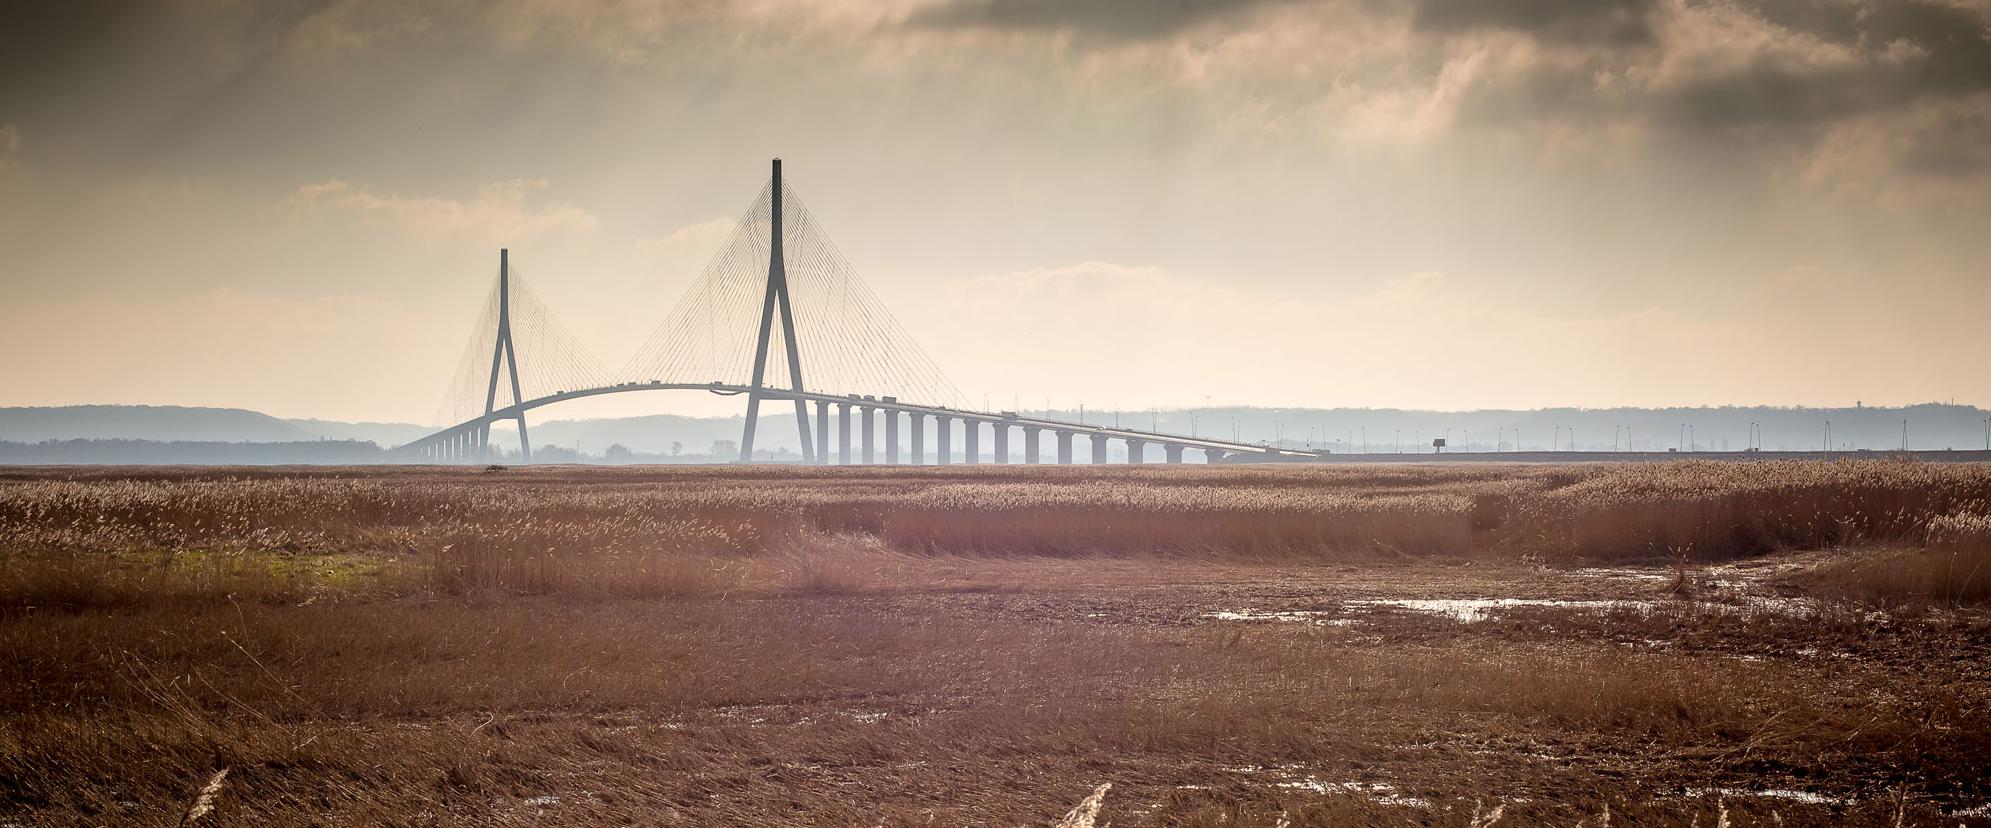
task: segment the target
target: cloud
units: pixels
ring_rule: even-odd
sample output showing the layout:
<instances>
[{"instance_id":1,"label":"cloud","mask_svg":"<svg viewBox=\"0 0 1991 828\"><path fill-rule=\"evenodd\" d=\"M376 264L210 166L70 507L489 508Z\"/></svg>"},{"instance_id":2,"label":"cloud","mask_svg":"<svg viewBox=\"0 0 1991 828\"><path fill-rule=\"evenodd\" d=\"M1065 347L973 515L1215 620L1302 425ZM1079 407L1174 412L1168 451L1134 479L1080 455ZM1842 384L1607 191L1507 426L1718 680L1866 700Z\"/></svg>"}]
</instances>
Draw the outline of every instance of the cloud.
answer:
<instances>
[{"instance_id":1,"label":"cloud","mask_svg":"<svg viewBox=\"0 0 1991 828\"><path fill-rule=\"evenodd\" d=\"M298 50L331 53L356 51L433 34L446 42L467 33L504 48L575 52L592 55L622 66L644 65L662 56L699 50L708 46L736 49L753 46L766 33L768 45L783 46L797 33L826 28L841 37L876 26L880 20L905 13L897 8L911 1L831 2L824 0L535 0L328 0L290 24L289 43Z\"/></svg>"},{"instance_id":2,"label":"cloud","mask_svg":"<svg viewBox=\"0 0 1991 828\"><path fill-rule=\"evenodd\" d=\"M734 219L722 217L680 226L660 236L635 239L625 265L618 270L630 274L640 274L639 278L652 279L660 275L672 278L681 278L687 274L697 273L721 249L733 234L737 225Z\"/></svg>"},{"instance_id":3,"label":"cloud","mask_svg":"<svg viewBox=\"0 0 1991 828\"><path fill-rule=\"evenodd\" d=\"M284 206L293 210L325 208L375 219L422 236L473 235L507 244L552 234L593 230L599 223L595 216L576 206L556 201L536 206L528 203L529 194L547 187L546 181L517 179L484 185L473 198L463 200L435 197L378 196L346 180L334 179L299 187L285 199Z\"/></svg>"},{"instance_id":4,"label":"cloud","mask_svg":"<svg viewBox=\"0 0 1991 828\"><path fill-rule=\"evenodd\" d=\"M1978 199L1991 187L1991 145L1983 137L1991 134L1991 95L1953 104L1925 102L1902 110L1842 121L1829 128L1801 175L1805 181L1821 188L1878 196L1884 204L1899 205L1933 202L1967 202Z\"/></svg>"},{"instance_id":5,"label":"cloud","mask_svg":"<svg viewBox=\"0 0 1991 828\"><path fill-rule=\"evenodd\" d=\"M127 18L140 16L135 4L114 2L110 0L77 0L70 2L0 4L0 93L20 93L32 90L31 81L47 76L51 63L61 55L87 52L91 46L116 32L119 23ZM12 98L13 94L0 94L0 98Z\"/></svg>"},{"instance_id":6,"label":"cloud","mask_svg":"<svg viewBox=\"0 0 1991 828\"><path fill-rule=\"evenodd\" d=\"M1916 115L1915 150L1894 152L1896 175L1925 179L1977 168L1986 161L1963 129L1980 98L1991 95L1991 4L1945 0L1403 0L1162 2L1155 0L940 0L912 11L898 31L910 43L941 31L973 65L1025 60L1058 66L1084 80L1073 92L1089 106L1111 108L1155 101L1246 151L1319 142L1332 147L1444 153L1491 135L1564 158L1575 152L1746 159L1767 177L1804 169L1806 182L1847 165L1813 163L1836 133L1872 118L1923 110L1944 110ZM960 32L993 32L1003 36L962 39Z\"/></svg>"},{"instance_id":7,"label":"cloud","mask_svg":"<svg viewBox=\"0 0 1991 828\"><path fill-rule=\"evenodd\" d=\"M1968 189L1924 184L1991 173L1991 156L1974 130L1991 100L1991 5L1924 0L1631 0L1593 3L1556 0L1417 0L1411 19L1420 37L1405 53L1434 55L1395 87L1364 88L1354 112L1401 116L1440 138L1493 130L1559 147L1632 148L1648 159L1670 150L1689 156L1748 159L1769 177L1800 169L1807 184L1838 188L1852 180L1866 187L1894 176L1909 182L1884 186L1897 201L1912 192L1958 194ZM1443 102L1443 107L1376 109L1378 101ZM1465 54L1479 57L1469 77L1453 72Z\"/></svg>"},{"instance_id":8,"label":"cloud","mask_svg":"<svg viewBox=\"0 0 1991 828\"><path fill-rule=\"evenodd\" d=\"M690 248L709 252L716 249L731 236L738 224L733 218L721 217L678 227L661 236L639 240L639 245L647 249L675 249Z\"/></svg>"},{"instance_id":9,"label":"cloud","mask_svg":"<svg viewBox=\"0 0 1991 828\"><path fill-rule=\"evenodd\" d=\"M1416 0L1413 13L1414 25L1422 31L1449 33L1491 29L1522 32L1546 41L1593 43L1622 47L1642 45L1653 41L1649 18L1657 4L1652 0Z\"/></svg>"},{"instance_id":10,"label":"cloud","mask_svg":"<svg viewBox=\"0 0 1991 828\"><path fill-rule=\"evenodd\" d=\"M1009 30L1071 32L1116 39L1158 39L1210 21L1239 15L1254 8L1289 0L946 0L917 10L906 21L910 28L977 28Z\"/></svg>"},{"instance_id":11,"label":"cloud","mask_svg":"<svg viewBox=\"0 0 1991 828\"><path fill-rule=\"evenodd\" d=\"M12 124L0 125L0 173L18 166L18 156L22 141L21 133L18 125Z\"/></svg>"},{"instance_id":12,"label":"cloud","mask_svg":"<svg viewBox=\"0 0 1991 828\"><path fill-rule=\"evenodd\" d=\"M431 3L383 3L372 0L330 0L295 21L289 33L290 44L301 51L329 53L364 50L381 41L427 31L433 23L433 15L441 4Z\"/></svg>"},{"instance_id":13,"label":"cloud","mask_svg":"<svg viewBox=\"0 0 1991 828\"><path fill-rule=\"evenodd\" d=\"M1780 0L1759 12L1763 20L1816 43L1811 52L1837 51L1845 59L1833 61L1809 59L1809 54L1766 49L1738 67L1708 74L1676 90L1664 115L1685 126L1715 127L1765 123L1816 124L1882 109L1890 109L1932 98L1975 94L1991 90L1991 21L1980 11L1923 0L1889 0L1860 8L1853 15L1835 14L1829 0L1819 0L1813 14L1792 14L1788 0Z\"/></svg>"}]
</instances>

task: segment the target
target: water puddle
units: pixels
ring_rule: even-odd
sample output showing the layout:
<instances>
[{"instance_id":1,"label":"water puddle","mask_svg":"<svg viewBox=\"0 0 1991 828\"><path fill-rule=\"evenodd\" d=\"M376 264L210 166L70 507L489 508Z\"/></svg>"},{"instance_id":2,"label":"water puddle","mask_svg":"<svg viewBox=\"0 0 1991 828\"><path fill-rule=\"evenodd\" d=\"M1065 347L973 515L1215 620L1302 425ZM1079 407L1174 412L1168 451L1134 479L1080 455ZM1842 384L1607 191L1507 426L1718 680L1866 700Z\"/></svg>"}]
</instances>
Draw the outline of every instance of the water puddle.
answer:
<instances>
[{"instance_id":1,"label":"water puddle","mask_svg":"<svg viewBox=\"0 0 1991 828\"><path fill-rule=\"evenodd\" d=\"M1649 612L1655 605L1649 601L1611 599L1605 600L1534 599L1510 598L1476 598L1472 599L1373 599L1350 601L1350 606L1387 607L1447 616L1462 623L1472 623L1484 620L1496 611L1519 607L1548 607L1597 611L1626 610Z\"/></svg>"},{"instance_id":2,"label":"water puddle","mask_svg":"<svg viewBox=\"0 0 1991 828\"><path fill-rule=\"evenodd\" d=\"M1237 611L1222 611L1205 613L1202 617L1214 620L1253 622L1266 621L1299 622L1322 626L1344 626L1352 624L1355 619L1330 617L1339 613L1324 611L1295 611L1261 612L1248 609Z\"/></svg>"},{"instance_id":3,"label":"water puddle","mask_svg":"<svg viewBox=\"0 0 1991 828\"><path fill-rule=\"evenodd\" d=\"M1649 569L1583 568L1568 571L1567 574L1577 577L1608 580L1632 581L1648 583L1657 583L1675 580L1679 574L1673 571Z\"/></svg>"},{"instance_id":4,"label":"water puddle","mask_svg":"<svg viewBox=\"0 0 1991 828\"><path fill-rule=\"evenodd\" d=\"M1339 610L1261 611L1248 608L1207 612L1200 617L1217 621L1302 623L1323 626L1348 626L1361 619L1348 617L1349 613L1397 610L1440 616L1465 624L1485 621L1511 609L1544 608L1603 614L1614 612L1649 614L1676 609L1739 616L1779 615L1803 618L1819 613L1820 605L1807 599L1757 595L1735 596L1730 602L1654 600L1644 599L1472 598L1440 599L1358 599L1346 601ZM1885 620L1878 615L1872 620Z\"/></svg>"},{"instance_id":5,"label":"water puddle","mask_svg":"<svg viewBox=\"0 0 1991 828\"><path fill-rule=\"evenodd\" d=\"M1395 786L1383 782L1326 781L1305 772L1304 766L1295 764L1271 768L1252 765L1224 767L1227 772L1251 775L1269 775L1278 779L1273 783L1280 788L1307 791L1320 794L1344 794L1364 797L1379 804L1431 810L1433 803L1424 798L1402 794ZM1186 788L1194 786L1178 786Z\"/></svg>"},{"instance_id":6,"label":"water puddle","mask_svg":"<svg viewBox=\"0 0 1991 828\"><path fill-rule=\"evenodd\" d=\"M1279 787L1293 789L1303 789L1322 794L1341 793L1363 796L1379 804L1424 809L1428 810L1433 807L1430 801L1419 797L1402 795L1395 787L1385 783L1343 782L1328 782L1311 777L1305 779L1278 783Z\"/></svg>"},{"instance_id":7,"label":"water puddle","mask_svg":"<svg viewBox=\"0 0 1991 828\"><path fill-rule=\"evenodd\" d=\"M855 708L833 708L825 710L811 710L783 704L744 704L718 707L710 710L710 715L723 720L757 726L802 727L841 720L866 725L878 724L895 715L892 711ZM940 709L928 709L924 713L940 713ZM663 725L675 729L683 729L683 725ZM914 716L921 711L913 711Z\"/></svg>"},{"instance_id":8,"label":"water puddle","mask_svg":"<svg viewBox=\"0 0 1991 828\"><path fill-rule=\"evenodd\" d=\"M1854 800L1811 792L1787 789L1763 789L1759 790L1731 788L1695 788L1684 791L1685 795L1694 797L1753 798L1777 799L1812 805L1828 806L1852 804Z\"/></svg>"}]
</instances>

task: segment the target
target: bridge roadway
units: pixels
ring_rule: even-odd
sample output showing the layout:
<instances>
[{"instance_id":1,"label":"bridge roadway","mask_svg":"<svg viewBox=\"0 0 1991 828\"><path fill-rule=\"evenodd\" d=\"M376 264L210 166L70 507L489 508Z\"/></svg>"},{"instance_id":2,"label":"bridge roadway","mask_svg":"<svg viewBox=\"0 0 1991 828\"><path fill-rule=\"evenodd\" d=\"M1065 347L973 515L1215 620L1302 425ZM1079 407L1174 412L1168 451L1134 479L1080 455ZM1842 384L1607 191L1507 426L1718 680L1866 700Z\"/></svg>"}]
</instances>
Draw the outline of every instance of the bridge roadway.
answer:
<instances>
[{"instance_id":1,"label":"bridge roadway","mask_svg":"<svg viewBox=\"0 0 1991 828\"><path fill-rule=\"evenodd\" d=\"M1143 463L1147 445L1161 445L1166 463L1181 463L1184 450L1200 450L1211 464L1247 454L1254 460L1274 462L1319 459L1324 453L1205 438L1021 416L1010 412L983 412L901 402L892 397L841 395L766 387L757 390L764 400L801 400L815 404L817 462L829 463L831 406L837 408L838 464L875 463L880 456L874 441L874 414L884 412L883 463L899 464L899 414L906 414L911 464L925 463L929 448L924 445L925 419L934 419L933 458L938 465L952 462L951 423L963 422L962 462L980 463L980 425L991 425L993 463L1009 463L1009 429L1016 426L1024 431L1024 463L1040 463L1040 432L1052 433L1056 463L1074 463L1073 442L1078 435L1090 438L1091 463L1106 464L1108 443L1116 439L1126 443L1128 463ZM477 462L486 457L491 424L504 420L523 420L525 411L573 399L637 391L696 390L723 395L737 395L756 390L748 386L716 382L701 384L652 381L627 383L555 393L500 408L396 448L401 455L437 462ZM852 408L858 413L857 440L852 442Z\"/></svg>"}]
</instances>

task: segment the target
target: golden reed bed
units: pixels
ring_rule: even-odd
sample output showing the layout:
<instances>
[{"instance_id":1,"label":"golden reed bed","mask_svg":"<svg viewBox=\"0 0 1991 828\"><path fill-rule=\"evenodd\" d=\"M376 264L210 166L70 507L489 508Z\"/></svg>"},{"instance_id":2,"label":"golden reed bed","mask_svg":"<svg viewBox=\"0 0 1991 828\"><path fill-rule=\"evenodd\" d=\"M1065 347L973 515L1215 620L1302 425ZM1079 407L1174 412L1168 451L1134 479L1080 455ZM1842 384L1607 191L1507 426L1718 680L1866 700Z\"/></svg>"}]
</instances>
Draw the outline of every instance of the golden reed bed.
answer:
<instances>
[{"instance_id":1,"label":"golden reed bed","mask_svg":"<svg viewBox=\"0 0 1991 828\"><path fill-rule=\"evenodd\" d=\"M352 581L356 569L378 585L458 593L483 587L533 591L582 589L621 594L688 594L727 588L768 569L821 569L837 550L858 547L912 554L1085 557L1159 554L1204 559L1327 561L1433 557L1576 562L1729 560L1778 550L1888 546L1912 551L1831 574L1843 592L1873 580L1877 593L1967 602L1991 595L1991 578L1980 572L1991 537L1991 467L1963 464L1791 461L1754 463L1687 462L1614 466L1088 468L1052 467L777 469L738 467L300 470L240 469L17 472L0 484L0 600L17 605L66 589L69 600L88 602L93 583L116 597L243 588L242 577L285 591L313 581ZM270 567L257 553L287 553L306 565ZM338 555L329 567L307 565L322 553Z\"/></svg>"},{"instance_id":2,"label":"golden reed bed","mask_svg":"<svg viewBox=\"0 0 1991 828\"><path fill-rule=\"evenodd\" d=\"M782 469L741 468L25 469L0 476L0 716L0 825L1018 825L1217 826L1472 825L1981 825L1991 796L1981 761L1991 750L1991 625L1983 608L1991 472L1975 466L1850 462L1547 467ZM1529 598L1530 602L1469 620L1413 609L1426 599Z\"/></svg>"}]
</instances>

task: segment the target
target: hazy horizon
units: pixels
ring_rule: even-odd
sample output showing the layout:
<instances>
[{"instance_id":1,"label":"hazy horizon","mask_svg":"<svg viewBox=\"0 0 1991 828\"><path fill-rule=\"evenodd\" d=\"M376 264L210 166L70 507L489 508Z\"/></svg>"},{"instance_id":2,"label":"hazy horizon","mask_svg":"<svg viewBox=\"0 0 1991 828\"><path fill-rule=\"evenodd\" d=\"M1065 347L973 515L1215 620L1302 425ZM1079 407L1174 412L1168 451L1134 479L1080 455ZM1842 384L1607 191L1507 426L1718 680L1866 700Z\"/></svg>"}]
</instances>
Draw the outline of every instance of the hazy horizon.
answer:
<instances>
[{"instance_id":1,"label":"hazy horizon","mask_svg":"<svg viewBox=\"0 0 1991 828\"><path fill-rule=\"evenodd\" d=\"M1991 450L1991 412L1976 407L1926 403L1908 407L1814 408L1713 407L1664 409L1564 409L1452 411L1270 407L1234 407L1129 411L1020 410L1024 415L1157 432L1346 453L1429 453L1431 438L1446 437L1452 452L1535 451L1738 451L1754 445L1765 451L1817 451L1824 448L1828 426L1833 451L1894 451L1905 437L1911 450ZM359 440L390 448L427 436L431 427L413 423L356 423L309 419L280 419L248 410L128 406L87 406L62 408L0 408L0 442L16 446L77 440L282 444L316 440ZM530 425L536 456L556 463L576 455L598 459L615 448L655 458L705 454L716 443L738 444L743 418L740 412L702 417L655 413L622 417L570 418L550 407ZM758 449L793 458L798 446L791 412L762 413ZM494 423L494 444L511 453L517 442L511 420ZM738 449L716 453L731 458Z\"/></svg>"},{"instance_id":2,"label":"hazy horizon","mask_svg":"<svg viewBox=\"0 0 1991 828\"><path fill-rule=\"evenodd\" d=\"M1991 3L1930 0L1607 0L1215 0L1199 3L1022 0L466 2L160 0L11 5L0 17L0 345L13 355L0 407L108 403L240 407L291 418L429 423L463 349L503 247L581 344L613 366L638 349L724 240L776 157L843 254L967 398L997 408L1377 407L1445 410L1639 406L1991 404L1991 328L1980 320L1991 292ZM740 400L679 393L560 405L535 416L737 415Z\"/></svg>"}]
</instances>

